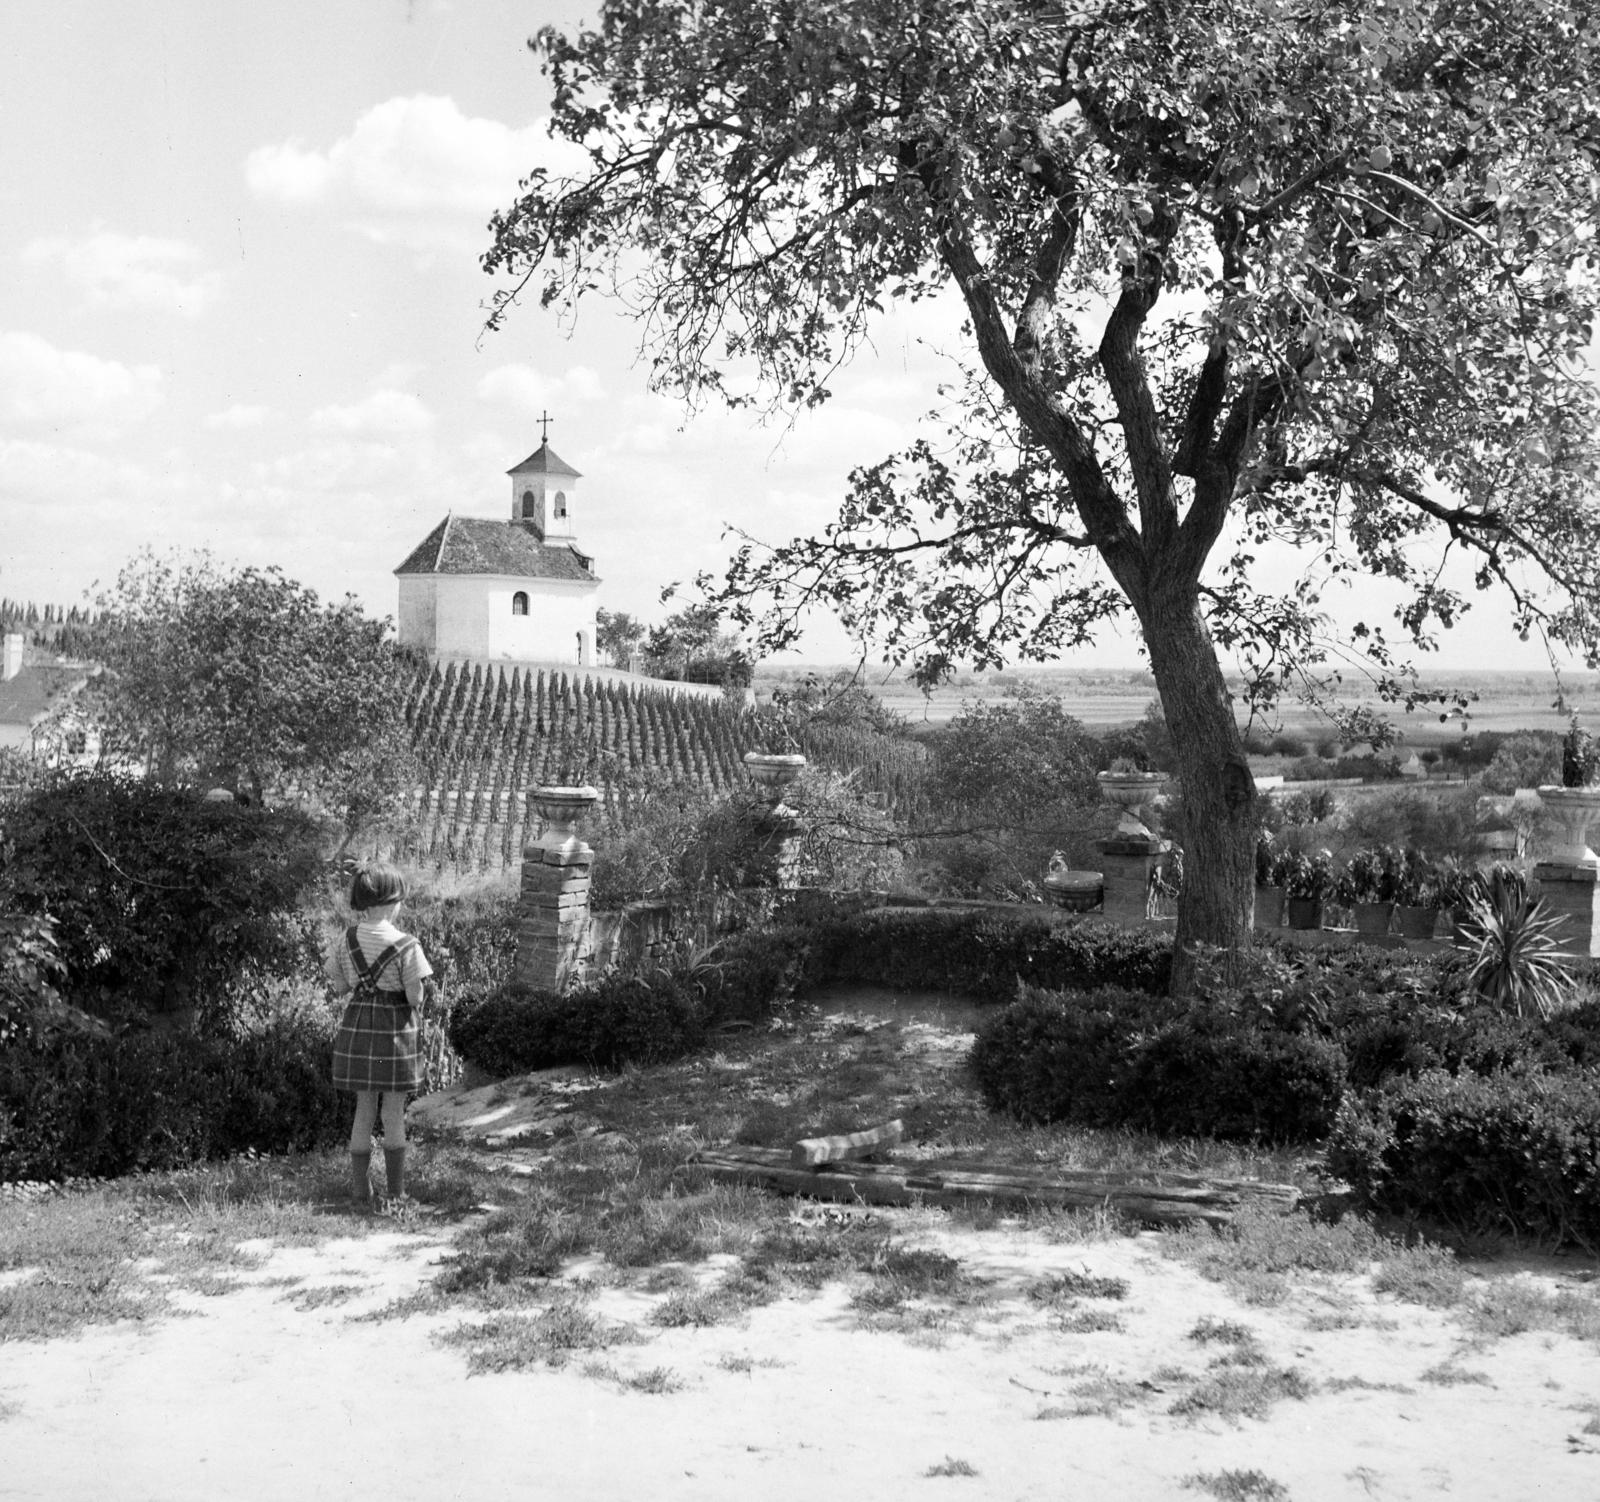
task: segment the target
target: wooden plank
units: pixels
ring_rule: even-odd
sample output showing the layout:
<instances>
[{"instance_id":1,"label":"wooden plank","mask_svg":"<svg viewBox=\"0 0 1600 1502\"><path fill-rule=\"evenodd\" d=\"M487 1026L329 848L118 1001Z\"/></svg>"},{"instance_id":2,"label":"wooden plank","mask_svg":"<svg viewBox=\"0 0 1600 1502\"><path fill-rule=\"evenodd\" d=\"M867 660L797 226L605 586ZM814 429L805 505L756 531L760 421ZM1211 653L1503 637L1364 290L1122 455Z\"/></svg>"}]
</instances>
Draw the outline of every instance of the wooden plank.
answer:
<instances>
[{"instance_id":1,"label":"wooden plank","mask_svg":"<svg viewBox=\"0 0 1600 1502\"><path fill-rule=\"evenodd\" d=\"M1148 1182L1110 1173L1052 1174L986 1166L976 1171L957 1163L919 1168L898 1164L851 1163L796 1167L783 1149L742 1148L737 1150L702 1152L690 1164L720 1180L753 1184L780 1192L833 1201L907 1205L923 1203L952 1204L981 1199L1020 1205L1029 1203L1072 1208L1111 1208L1134 1219L1155 1224L1225 1224L1246 1204L1284 1214L1301 1201L1295 1186L1247 1180L1208 1181L1178 1174L1181 1184Z\"/></svg>"},{"instance_id":2,"label":"wooden plank","mask_svg":"<svg viewBox=\"0 0 1600 1502\"><path fill-rule=\"evenodd\" d=\"M790 1151L790 1162L795 1166L817 1166L838 1161L855 1160L892 1146L902 1140L904 1134L903 1121L896 1119L880 1126L852 1133L795 1141Z\"/></svg>"}]
</instances>

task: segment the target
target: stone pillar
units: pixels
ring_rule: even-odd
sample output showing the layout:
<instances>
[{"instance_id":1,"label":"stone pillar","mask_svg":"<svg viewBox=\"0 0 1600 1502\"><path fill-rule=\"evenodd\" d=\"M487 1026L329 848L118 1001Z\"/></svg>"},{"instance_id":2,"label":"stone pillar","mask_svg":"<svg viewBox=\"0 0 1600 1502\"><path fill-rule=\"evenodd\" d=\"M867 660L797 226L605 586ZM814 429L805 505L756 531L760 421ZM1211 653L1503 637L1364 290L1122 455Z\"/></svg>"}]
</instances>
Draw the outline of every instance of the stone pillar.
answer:
<instances>
[{"instance_id":1,"label":"stone pillar","mask_svg":"<svg viewBox=\"0 0 1600 1502\"><path fill-rule=\"evenodd\" d=\"M752 833L756 869L776 887L791 890L798 885L803 824L799 814L783 801L784 790L805 770L806 758L802 755L749 752L742 759L753 781L769 800L769 807L755 822Z\"/></svg>"},{"instance_id":2,"label":"stone pillar","mask_svg":"<svg viewBox=\"0 0 1600 1502\"><path fill-rule=\"evenodd\" d=\"M1124 924L1144 923L1148 915L1148 901L1151 878L1164 859L1171 846L1153 836L1115 835L1096 843L1101 855L1103 886L1101 914L1108 921Z\"/></svg>"},{"instance_id":3,"label":"stone pillar","mask_svg":"<svg viewBox=\"0 0 1600 1502\"><path fill-rule=\"evenodd\" d=\"M1537 892L1553 914L1565 917L1567 921L1555 936L1561 950L1568 954L1600 958L1600 871L1592 866L1550 861L1537 864L1533 872Z\"/></svg>"},{"instance_id":4,"label":"stone pillar","mask_svg":"<svg viewBox=\"0 0 1600 1502\"><path fill-rule=\"evenodd\" d=\"M594 851L577 834L578 820L600 797L594 787L537 788L532 797L546 827L544 833L523 848L516 979L536 989L559 992L583 977L585 947L589 937L589 900L590 872Z\"/></svg>"}]
</instances>

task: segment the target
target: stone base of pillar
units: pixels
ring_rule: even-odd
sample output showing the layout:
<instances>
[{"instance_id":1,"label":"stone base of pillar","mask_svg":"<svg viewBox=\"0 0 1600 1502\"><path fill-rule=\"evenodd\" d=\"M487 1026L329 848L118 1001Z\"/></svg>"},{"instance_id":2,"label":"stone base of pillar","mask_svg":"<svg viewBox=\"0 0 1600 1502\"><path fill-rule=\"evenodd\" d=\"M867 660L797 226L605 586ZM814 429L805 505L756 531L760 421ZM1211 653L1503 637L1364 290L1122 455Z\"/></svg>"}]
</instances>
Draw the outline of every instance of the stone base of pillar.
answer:
<instances>
[{"instance_id":1,"label":"stone base of pillar","mask_svg":"<svg viewBox=\"0 0 1600 1502\"><path fill-rule=\"evenodd\" d=\"M1567 922L1556 934L1562 952L1600 958L1600 872L1592 867L1545 861L1534 866L1533 875L1537 891L1551 911L1566 918Z\"/></svg>"},{"instance_id":2,"label":"stone base of pillar","mask_svg":"<svg viewBox=\"0 0 1600 1502\"><path fill-rule=\"evenodd\" d=\"M544 851L535 845L524 850L515 977L521 983L540 990L560 992L583 977L586 948L591 953L589 899L590 876L589 861L573 861L571 851Z\"/></svg>"},{"instance_id":3,"label":"stone base of pillar","mask_svg":"<svg viewBox=\"0 0 1600 1502\"><path fill-rule=\"evenodd\" d=\"M1153 838L1115 836L1098 842L1103 879L1102 918L1115 923L1142 923L1147 917L1151 878L1164 859L1170 847L1166 842Z\"/></svg>"}]
</instances>

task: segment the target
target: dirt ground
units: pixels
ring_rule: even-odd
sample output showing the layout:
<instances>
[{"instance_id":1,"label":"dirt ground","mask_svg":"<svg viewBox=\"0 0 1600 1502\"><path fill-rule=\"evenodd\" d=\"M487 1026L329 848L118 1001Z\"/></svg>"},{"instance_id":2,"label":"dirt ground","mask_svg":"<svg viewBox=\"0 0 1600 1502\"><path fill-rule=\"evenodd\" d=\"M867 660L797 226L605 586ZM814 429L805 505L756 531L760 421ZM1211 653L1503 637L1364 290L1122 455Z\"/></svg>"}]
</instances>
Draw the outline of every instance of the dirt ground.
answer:
<instances>
[{"instance_id":1,"label":"dirt ground","mask_svg":"<svg viewBox=\"0 0 1600 1502\"><path fill-rule=\"evenodd\" d=\"M1065 1242L1032 1223L968 1224L937 1211L827 1207L794 1201L786 1213L814 1233L865 1215L899 1242L954 1256L986 1293L969 1307L903 1306L880 1316L843 1280L704 1326L663 1327L651 1319L667 1285L616 1281L580 1261L563 1276L586 1310L635 1338L560 1365L471 1373L464 1349L441 1338L485 1315L461 1308L393 1316L393 1302L425 1286L453 1253L454 1230L438 1222L330 1238L313 1247L261 1247L262 1261L208 1292L178 1292L174 1316L41 1342L0 1344L0 1496L11 1502L305 1502L361 1496L475 1502L487 1497L882 1502L949 1496L1039 1502L1079 1499L1465 1499L1600 1498L1600 1343L1542 1329L1495 1337L1475 1331L1461 1309L1432 1310L1376 1292L1370 1275L1297 1276L1285 1302L1249 1304L1178 1257L1157 1231ZM436 1098L423 1108L435 1131L515 1137L517 1103L539 1097L501 1089ZM1592 1261L1549 1258L1478 1270L1484 1278L1588 1300L1599 1290ZM1088 1296L1052 1306L1036 1296L1042 1280L1068 1281ZM709 1286L733 1259L720 1256L681 1273ZM951 1051L960 1031L930 1027L929 1036Z\"/></svg>"}]
</instances>

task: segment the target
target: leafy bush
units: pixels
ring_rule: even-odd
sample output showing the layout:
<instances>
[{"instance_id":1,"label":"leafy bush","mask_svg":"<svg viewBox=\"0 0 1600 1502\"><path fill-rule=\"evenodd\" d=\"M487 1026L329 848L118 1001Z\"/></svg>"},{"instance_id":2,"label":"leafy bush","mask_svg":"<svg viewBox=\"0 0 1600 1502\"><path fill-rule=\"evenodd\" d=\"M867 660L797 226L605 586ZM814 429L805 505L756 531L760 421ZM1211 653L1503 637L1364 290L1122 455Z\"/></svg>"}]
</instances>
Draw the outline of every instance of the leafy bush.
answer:
<instances>
[{"instance_id":1,"label":"leafy bush","mask_svg":"<svg viewBox=\"0 0 1600 1502\"><path fill-rule=\"evenodd\" d=\"M1017 1000L979 1028L969 1057L973 1075L988 1106L1034 1124L1064 1121L1099 1127L1121 1124L1129 1112L1128 1080L1132 1040L1140 1030L1171 1017L1171 1003L1142 992L1108 986L1074 993L1024 987Z\"/></svg>"},{"instance_id":2,"label":"leafy bush","mask_svg":"<svg viewBox=\"0 0 1600 1502\"><path fill-rule=\"evenodd\" d=\"M1485 1076L1431 1071L1344 1102L1327 1145L1328 1169L1351 1185L1362 1205L1377 1211L1430 1217L1468 1232L1509 1232L1551 1242L1575 1241L1592 1252L1600 1249L1600 1081L1589 1073L1556 1074L1535 1070L1506 1071Z\"/></svg>"},{"instance_id":3,"label":"leafy bush","mask_svg":"<svg viewBox=\"0 0 1600 1502\"><path fill-rule=\"evenodd\" d=\"M315 934L302 908L319 875L316 830L307 817L291 811L208 802L187 791L161 788L148 781L96 771L64 774L8 806L2 860L29 875L20 910L55 918L62 1000L101 1016L194 1009L203 1028L225 1031L245 993L269 980L303 973L315 950Z\"/></svg>"},{"instance_id":4,"label":"leafy bush","mask_svg":"<svg viewBox=\"0 0 1600 1502\"><path fill-rule=\"evenodd\" d=\"M847 980L909 990L938 990L978 1000L1005 1001L1016 995L1018 983L1055 990L1088 990L1110 986L1161 994L1167 988L1171 963L1171 938L1145 929L1125 928L1096 921L1061 923L1040 912L932 908L871 911L816 930L812 971L818 980Z\"/></svg>"},{"instance_id":5,"label":"leafy bush","mask_svg":"<svg viewBox=\"0 0 1600 1502\"><path fill-rule=\"evenodd\" d=\"M164 1030L112 1034L62 1029L0 1051L0 1180L112 1176L140 1170L170 1168L245 1151L282 1152L328 1145L348 1131L347 1105L331 1085L331 1031L328 1024L298 1018L257 1033L228 1039Z\"/></svg>"},{"instance_id":6,"label":"leafy bush","mask_svg":"<svg viewBox=\"0 0 1600 1502\"><path fill-rule=\"evenodd\" d=\"M805 969L805 944L800 930L782 929L738 935L702 954L682 953L664 962L612 973L560 995L516 984L451 1011L448 1027L450 1045L470 1064L497 1078L561 1064L581 1063L603 1068L663 1062L700 1048L718 1027L759 1022L793 993Z\"/></svg>"},{"instance_id":7,"label":"leafy bush","mask_svg":"<svg viewBox=\"0 0 1600 1502\"><path fill-rule=\"evenodd\" d=\"M1337 1047L1327 1040L1250 1025L1229 1014L1203 1009L1176 1014L1173 1003L1143 993L1108 989L1082 993L1028 991L980 1030L970 1057L974 1074L989 1106L1035 1122L1069 1121L1079 1125L1132 1127L1165 1136L1202 1136L1275 1142L1316 1140L1327 1131L1344 1091L1344 1060Z\"/></svg>"},{"instance_id":8,"label":"leafy bush","mask_svg":"<svg viewBox=\"0 0 1600 1502\"><path fill-rule=\"evenodd\" d=\"M1221 1139L1280 1143L1315 1141L1327 1134L1344 1094L1346 1065L1342 1051L1329 1039L1266 1028L1239 1027L1233 1019L1197 1010L1170 1022L1133 1044L1125 1077L1127 1106L1121 1123L1165 1136L1207 1136Z\"/></svg>"}]
</instances>

